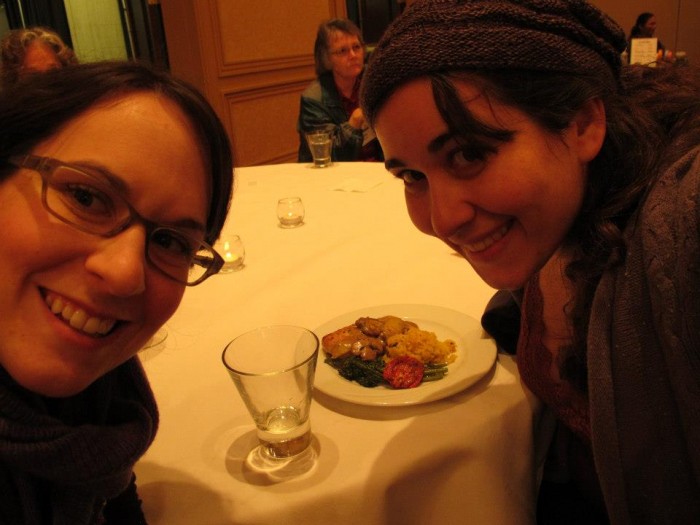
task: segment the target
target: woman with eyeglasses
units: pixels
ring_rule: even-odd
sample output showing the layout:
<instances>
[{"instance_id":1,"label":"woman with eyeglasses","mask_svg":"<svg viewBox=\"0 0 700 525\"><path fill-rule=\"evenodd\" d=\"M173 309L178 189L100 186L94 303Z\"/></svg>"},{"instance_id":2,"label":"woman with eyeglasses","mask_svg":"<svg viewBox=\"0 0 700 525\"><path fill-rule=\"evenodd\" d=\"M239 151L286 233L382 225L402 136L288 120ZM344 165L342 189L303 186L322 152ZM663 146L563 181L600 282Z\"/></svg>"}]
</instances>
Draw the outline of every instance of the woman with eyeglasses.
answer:
<instances>
[{"instance_id":1,"label":"woman with eyeglasses","mask_svg":"<svg viewBox=\"0 0 700 525\"><path fill-rule=\"evenodd\" d=\"M520 378L558 420L540 494L538 524L700 524L700 150L700 71L692 68L653 68L621 65L620 55L626 44L624 31L607 15L584 0L418 0L389 27L374 50L363 79L362 106L384 149L387 169L404 183L408 214L418 230L438 238L466 260L485 282L499 291L483 318L483 324L504 350L516 352Z\"/></svg>"},{"instance_id":2,"label":"woman with eyeglasses","mask_svg":"<svg viewBox=\"0 0 700 525\"><path fill-rule=\"evenodd\" d=\"M365 58L365 49L360 30L354 23L346 19L331 19L319 25L314 47L314 55L317 78L302 92L297 127L300 138L298 162L309 162L313 159L304 134L322 127L331 130L333 136L332 161L379 161L383 159L381 149L359 106L359 89Z\"/></svg>"},{"instance_id":3,"label":"woman with eyeglasses","mask_svg":"<svg viewBox=\"0 0 700 525\"><path fill-rule=\"evenodd\" d=\"M3 237L0 258L0 523L65 525L115 523L145 524L136 491L132 467L152 442L159 422L155 400L136 354L175 311L187 286L199 284L219 271L223 259L211 249L224 223L232 188L232 160L227 134L206 100L187 84L133 62L77 65L25 79L0 95L0 225Z\"/></svg>"}]
</instances>

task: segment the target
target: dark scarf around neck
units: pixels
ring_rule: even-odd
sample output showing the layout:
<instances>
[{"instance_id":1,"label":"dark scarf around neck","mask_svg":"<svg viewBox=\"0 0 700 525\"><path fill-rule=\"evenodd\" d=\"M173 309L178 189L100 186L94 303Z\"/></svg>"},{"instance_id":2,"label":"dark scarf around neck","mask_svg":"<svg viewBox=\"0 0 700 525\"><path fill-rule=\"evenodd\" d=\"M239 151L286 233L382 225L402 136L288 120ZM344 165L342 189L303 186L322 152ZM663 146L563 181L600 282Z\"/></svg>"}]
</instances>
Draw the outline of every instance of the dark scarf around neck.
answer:
<instances>
[{"instance_id":1,"label":"dark scarf around neck","mask_svg":"<svg viewBox=\"0 0 700 525\"><path fill-rule=\"evenodd\" d=\"M16 384L4 370L0 369L0 503L0 524L13 517L11 523L46 523L45 512L51 512L53 525L92 523L99 514L102 504L122 492L129 484L134 464L143 454L154 439L158 423L158 414L154 398L138 359L134 358L99 379L84 391L69 398L48 400L25 390Z\"/></svg>"}]
</instances>

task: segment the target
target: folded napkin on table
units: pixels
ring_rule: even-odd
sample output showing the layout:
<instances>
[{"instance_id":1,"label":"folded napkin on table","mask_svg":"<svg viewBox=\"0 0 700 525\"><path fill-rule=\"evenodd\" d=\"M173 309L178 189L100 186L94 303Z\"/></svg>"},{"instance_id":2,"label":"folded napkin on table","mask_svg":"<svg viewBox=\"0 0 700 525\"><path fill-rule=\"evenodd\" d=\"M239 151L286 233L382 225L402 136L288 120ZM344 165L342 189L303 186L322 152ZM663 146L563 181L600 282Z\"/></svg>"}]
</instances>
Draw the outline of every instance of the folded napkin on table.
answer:
<instances>
[{"instance_id":1,"label":"folded napkin on table","mask_svg":"<svg viewBox=\"0 0 700 525\"><path fill-rule=\"evenodd\" d=\"M331 188L334 190L352 192L366 192L382 184L383 180L360 179L362 178L351 177L338 182L338 183Z\"/></svg>"}]
</instances>

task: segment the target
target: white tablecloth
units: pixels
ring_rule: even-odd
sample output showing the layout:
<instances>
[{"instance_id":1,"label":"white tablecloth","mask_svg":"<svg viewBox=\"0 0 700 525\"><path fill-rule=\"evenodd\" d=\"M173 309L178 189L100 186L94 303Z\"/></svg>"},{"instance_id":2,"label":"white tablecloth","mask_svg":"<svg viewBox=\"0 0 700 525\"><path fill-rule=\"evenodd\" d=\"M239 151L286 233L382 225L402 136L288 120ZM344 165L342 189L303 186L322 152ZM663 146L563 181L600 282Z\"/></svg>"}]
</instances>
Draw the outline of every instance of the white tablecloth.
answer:
<instances>
[{"instance_id":1,"label":"white tablecloth","mask_svg":"<svg viewBox=\"0 0 700 525\"><path fill-rule=\"evenodd\" d=\"M253 423L220 360L225 343L244 331L266 324L295 324L313 329L338 315L365 307L386 304L419 304L449 307L478 319L493 291L479 280L468 264L442 243L417 231L406 214L402 185L379 164L349 163L316 170L303 163L237 169L235 194L226 230L240 234L246 247L246 266L238 272L216 276L187 292L179 310L168 323L166 342L141 353L160 407L161 426L153 446L136 467L140 495L150 524L399 524L533 524L539 453L535 451L543 420L539 403L521 385L513 359L500 354L493 370L473 387L446 399L422 405L394 408L353 405L316 393L310 410L316 460L298 467L298 472L261 473L249 468L244 459L256 441ZM300 195L306 206L305 225L288 231L279 227L274 211L278 197Z\"/></svg>"}]
</instances>

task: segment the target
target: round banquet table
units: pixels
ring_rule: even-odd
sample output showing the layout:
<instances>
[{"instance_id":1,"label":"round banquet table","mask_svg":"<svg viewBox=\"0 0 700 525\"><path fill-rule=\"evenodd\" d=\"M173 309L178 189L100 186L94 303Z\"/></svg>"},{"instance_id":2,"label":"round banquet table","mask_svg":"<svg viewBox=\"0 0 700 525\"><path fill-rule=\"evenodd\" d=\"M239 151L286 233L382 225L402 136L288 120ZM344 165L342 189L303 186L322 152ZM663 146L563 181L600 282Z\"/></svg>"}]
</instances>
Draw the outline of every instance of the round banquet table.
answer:
<instances>
[{"instance_id":1,"label":"round banquet table","mask_svg":"<svg viewBox=\"0 0 700 525\"><path fill-rule=\"evenodd\" d=\"M245 458L256 443L254 425L220 359L224 346L239 333L267 324L294 324L313 329L344 313L380 305L422 305L446 307L478 319L493 291L481 281L465 261L444 244L415 230L405 210L402 184L377 163L337 163L327 169L314 169L308 163L239 168L235 169L235 192L225 230L241 236L246 249L245 267L236 272L214 276L201 285L187 290L179 309L166 325L166 340L140 352L160 408L161 424L154 444L136 466L137 484L150 525L297 524L523 524L534 523L538 475L552 425L536 399L521 383L513 357L501 353L486 375L467 389L437 401L394 407L349 403L316 390L311 407L312 448L304 460L274 471L257 469ZM275 211L278 198L300 195L306 207L305 223L296 229L279 228Z\"/></svg>"}]
</instances>

